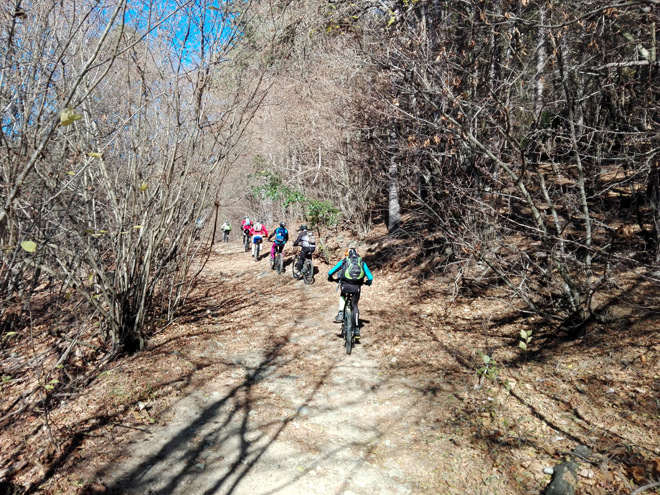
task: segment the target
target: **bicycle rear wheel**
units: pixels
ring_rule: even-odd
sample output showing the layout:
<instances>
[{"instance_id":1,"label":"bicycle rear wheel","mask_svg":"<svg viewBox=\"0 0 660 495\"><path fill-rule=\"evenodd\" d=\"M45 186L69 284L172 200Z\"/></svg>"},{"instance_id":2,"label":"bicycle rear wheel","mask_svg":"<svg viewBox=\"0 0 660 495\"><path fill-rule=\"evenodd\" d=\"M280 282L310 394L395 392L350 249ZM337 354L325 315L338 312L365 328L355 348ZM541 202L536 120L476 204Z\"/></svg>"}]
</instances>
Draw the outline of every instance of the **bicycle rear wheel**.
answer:
<instances>
[{"instance_id":1,"label":"bicycle rear wheel","mask_svg":"<svg viewBox=\"0 0 660 495\"><path fill-rule=\"evenodd\" d=\"M313 270L313 266L311 260L312 259L306 259L305 262L303 269L304 283L308 285L313 283L314 281Z\"/></svg>"},{"instance_id":2,"label":"bicycle rear wheel","mask_svg":"<svg viewBox=\"0 0 660 495\"><path fill-rule=\"evenodd\" d=\"M258 243L255 244L254 255L254 261L257 262L259 258L260 244Z\"/></svg>"},{"instance_id":3,"label":"bicycle rear wheel","mask_svg":"<svg viewBox=\"0 0 660 495\"><path fill-rule=\"evenodd\" d=\"M294 258L292 266L292 275L294 279L298 279L300 276L300 272L297 271L296 267L298 262L300 258L300 256L299 254L294 257Z\"/></svg>"},{"instance_id":4,"label":"bicycle rear wheel","mask_svg":"<svg viewBox=\"0 0 660 495\"><path fill-rule=\"evenodd\" d=\"M353 317L351 309L347 306L350 304L350 301L346 301L346 306L344 310L344 319L346 331L345 334L345 340L346 352L349 356L351 354L353 341Z\"/></svg>"},{"instance_id":5,"label":"bicycle rear wheel","mask_svg":"<svg viewBox=\"0 0 660 495\"><path fill-rule=\"evenodd\" d=\"M248 252L249 248L249 236L244 235L244 246L245 252Z\"/></svg>"},{"instance_id":6,"label":"bicycle rear wheel","mask_svg":"<svg viewBox=\"0 0 660 495\"><path fill-rule=\"evenodd\" d=\"M283 258L281 253L277 252L275 261L276 265L276 268L278 275L283 273Z\"/></svg>"}]
</instances>

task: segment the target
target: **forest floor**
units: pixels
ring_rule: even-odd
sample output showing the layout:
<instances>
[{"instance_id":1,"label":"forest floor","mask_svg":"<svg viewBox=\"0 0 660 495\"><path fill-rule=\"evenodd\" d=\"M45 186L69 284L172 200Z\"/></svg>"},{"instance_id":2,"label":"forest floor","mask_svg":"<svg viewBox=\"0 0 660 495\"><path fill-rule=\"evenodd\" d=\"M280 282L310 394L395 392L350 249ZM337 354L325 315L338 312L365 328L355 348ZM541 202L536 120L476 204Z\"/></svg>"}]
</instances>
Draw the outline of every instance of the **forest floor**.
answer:
<instances>
[{"instance_id":1,"label":"forest floor","mask_svg":"<svg viewBox=\"0 0 660 495\"><path fill-rule=\"evenodd\" d=\"M527 358L517 346L520 328L538 328L540 322L515 319L505 302L487 297L452 295L451 284L419 279L409 271L395 272L376 257L384 238L374 238L360 247L376 278L373 285L364 289L360 302L363 343L346 356L338 325L331 322L337 310L336 286L325 281L328 265L321 265L313 286L292 279L290 263L280 277L269 268L267 255L256 264L238 243L216 244L194 293L178 320L150 337L148 350L110 365L82 395L64 403L50 417L51 429L72 434L65 453L36 451L13 481L30 486L33 493L220 494L289 494L376 495L439 494L538 494L551 478L542 471L559 463L580 443L592 448L593 458L580 464L580 494L629 493L634 485L651 481L660 468L659 339L656 320L646 318L623 328L620 320L613 319L612 327L593 327L582 339L561 341L536 333L529 347L545 347ZM491 354L488 377L480 376L485 354Z\"/></svg>"}]
</instances>

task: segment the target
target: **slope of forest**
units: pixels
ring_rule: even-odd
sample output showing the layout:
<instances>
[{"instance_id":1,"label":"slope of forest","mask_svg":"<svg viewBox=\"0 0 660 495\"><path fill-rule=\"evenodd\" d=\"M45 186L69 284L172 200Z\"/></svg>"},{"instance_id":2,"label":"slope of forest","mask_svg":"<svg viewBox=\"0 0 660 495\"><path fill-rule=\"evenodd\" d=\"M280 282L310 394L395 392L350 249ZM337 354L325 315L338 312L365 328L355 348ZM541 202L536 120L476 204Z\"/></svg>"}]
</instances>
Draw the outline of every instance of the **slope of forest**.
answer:
<instances>
[{"instance_id":1,"label":"slope of forest","mask_svg":"<svg viewBox=\"0 0 660 495\"><path fill-rule=\"evenodd\" d=\"M659 342L657 340L660 277L659 63L657 57L658 1L604 2L600 0L11 1L0 6L0 490L55 493L121 489L119 465L130 436L185 427L167 416L177 410L175 396L190 396L195 411L203 414L204 393L223 397L223 387L238 387L217 410L220 419L232 407L249 417L251 393L284 409L250 434L314 456L330 427L309 411L309 427L301 424L302 394L330 415L351 413L353 403L366 400L371 436L347 426L355 445L340 444L369 466L367 472L397 473L378 485L378 474L364 486L333 487L351 492L368 491L373 481L384 493L537 493L549 477L542 470L568 455L581 461L579 493L641 493L658 477ZM296 307L298 284L280 279L284 294L269 286L272 273L254 273L235 243L217 245L223 220L232 220L234 241L246 214L271 226L285 219L293 232L300 221L318 234L318 261L336 261L351 240L359 243L379 282L365 293L367 339L346 370L334 342L308 350L292 339L327 339L326 314L308 315ZM233 307L252 308L257 297L263 322L249 344L236 336L247 331ZM300 474L282 482L304 492L308 476L331 480L301 456ZM325 283L302 289L310 304L332 307L334 302ZM260 469L250 472L259 457L243 457L246 480L258 486ZM342 382L357 387L346 404L337 401ZM271 378L254 379L255 366L276 367ZM305 376L305 385L280 383L274 377ZM243 471L231 471L221 488L240 482ZM383 380L363 378L355 366L370 370ZM273 327L264 322L278 315L289 323ZM337 388L321 392L325 372ZM577 445L589 446L593 455L572 453ZM183 490L180 479L160 493ZM335 469L355 471L335 458Z\"/></svg>"},{"instance_id":2,"label":"slope of forest","mask_svg":"<svg viewBox=\"0 0 660 495\"><path fill-rule=\"evenodd\" d=\"M594 457L580 465L579 493L630 493L634 484L656 476L658 451L657 406L654 399L660 353L656 321L623 322L623 317L590 332L579 341L559 341L538 330L538 323L518 319L509 307L482 296L455 294L451 278L416 283L416 272L378 268L385 236L377 231L360 247L377 280L364 293L361 303L363 343L348 357L331 319L336 311L335 285L325 283L323 263L313 286L291 279L289 261L285 275L277 276L263 259L256 265L238 243L220 244L214 250L180 319L152 336L146 351L108 366L84 392L68 397L48 416L48 430L36 414L2 431L3 452L13 453L14 482L37 493L202 493L212 487L220 493L255 493L276 489L284 493L538 493L550 478L542 469L553 467L578 445L590 446ZM535 330L527 357L510 336L521 329ZM18 355L29 355L29 345L14 348ZM489 370L484 370L483 355L491 355ZM349 237L339 236L338 244L347 245ZM49 430L59 449L50 446Z\"/></svg>"}]
</instances>

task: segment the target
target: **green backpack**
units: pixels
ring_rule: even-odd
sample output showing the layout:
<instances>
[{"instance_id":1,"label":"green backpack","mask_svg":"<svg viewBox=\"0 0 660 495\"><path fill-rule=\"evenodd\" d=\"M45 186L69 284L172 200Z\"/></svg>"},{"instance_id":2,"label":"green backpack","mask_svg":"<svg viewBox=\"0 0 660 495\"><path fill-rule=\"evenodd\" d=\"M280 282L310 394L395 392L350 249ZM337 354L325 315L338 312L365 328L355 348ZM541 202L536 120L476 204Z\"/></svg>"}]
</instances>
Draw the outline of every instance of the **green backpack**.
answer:
<instances>
[{"instance_id":1,"label":"green backpack","mask_svg":"<svg viewBox=\"0 0 660 495\"><path fill-rule=\"evenodd\" d=\"M365 276L364 263L361 257L347 257L344 262L342 278L349 282L361 282Z\"/></svg>"}]
</instances>

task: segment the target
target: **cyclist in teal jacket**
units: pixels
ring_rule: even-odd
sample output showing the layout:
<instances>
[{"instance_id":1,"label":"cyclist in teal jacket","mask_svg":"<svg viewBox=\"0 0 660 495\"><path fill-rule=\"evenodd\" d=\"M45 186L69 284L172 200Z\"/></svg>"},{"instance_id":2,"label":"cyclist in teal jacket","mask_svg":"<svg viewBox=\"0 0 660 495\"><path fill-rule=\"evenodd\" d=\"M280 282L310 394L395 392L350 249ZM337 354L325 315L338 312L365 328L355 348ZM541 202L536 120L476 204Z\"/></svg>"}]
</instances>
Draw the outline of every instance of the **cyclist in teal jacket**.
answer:
<instances>
[{"instance_id":1,"label":"cyclist in teal jacket","mask_svg":"<svg viewBox=\"0 0 660 495\"><path fill-rule=\"evenodd\" d=\"M328 281L333 282L338 281L333 278L333 274L337 273L339 281L341 285L341 292L339 302L339 310L334 322L342 322L343 316L346 300L345 302L346 293L353 293L352 308L355 318L359 323L359 312L358 303L362 286L365 282L366 276L366 285L370 286L373 281L373 276L364 260L359 256L355 248L350 248L345 254L345 258L336 264L328 273ZM360 339L359 325L355 330L355 338Z\"/></svg>"}]
</instances>

